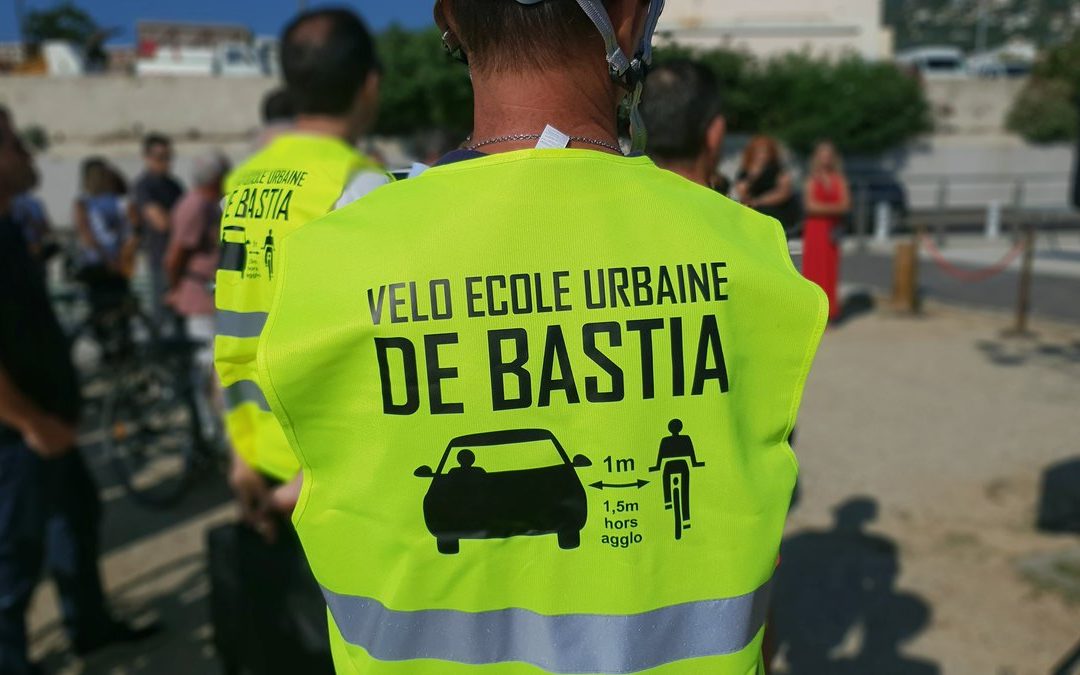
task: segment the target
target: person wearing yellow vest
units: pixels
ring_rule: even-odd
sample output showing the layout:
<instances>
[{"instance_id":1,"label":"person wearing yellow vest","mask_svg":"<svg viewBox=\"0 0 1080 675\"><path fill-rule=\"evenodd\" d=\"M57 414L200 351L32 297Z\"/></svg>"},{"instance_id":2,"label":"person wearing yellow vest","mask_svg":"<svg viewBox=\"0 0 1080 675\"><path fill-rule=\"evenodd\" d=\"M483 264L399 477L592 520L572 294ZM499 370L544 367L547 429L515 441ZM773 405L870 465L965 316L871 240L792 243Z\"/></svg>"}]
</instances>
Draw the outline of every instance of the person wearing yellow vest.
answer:
<instances>
[{"instance_id":1,"label":"person wearing yellow vest","mask_svg":"<svg viewBox=\"0 0 1080 675\"><path fill-rule=\"evenodd\" d=\"M281 64L288 96L296 112L295 123L235 170L226 180L221 229L222 260L216 278L216 308L215 365L225 392L227 432L236 454L231 482L240 499L247 520L269 535L272 528L270 484L294 478L300 468L259 386L255 360L258 339L267 316L286 236L314 219L386 183L388 179L376 163L359 152L354 146L376 117L379 77L374 42L360 18L348 10L328 9L301 14L285 29L281 42Z\"/></svg>"},{"instance_id":2,"label":"person wearing yellow vest","mask_svg":"<svg viewBox=\"0 0 1080 675\"><path fill-rule=\"evenodd\" d=\"M751 675L764 672L761 645L770 585L798 467L787 440L828 312L823 294L793 268L780 225L678 175L658 169L642 152L646 138L637 107L661 0L439 0L435 14L448 48L469 62L475 94L475 126L469 144L424 173L381 190L294 233L285 241L280 280L259 349L259 379L303 470L294 522L328 605L336 671L349 675L498 675L649 673L659 675ZM616 112L624 101L631 116L634 153L620 152Z\"/></svg>"}]
</instances>

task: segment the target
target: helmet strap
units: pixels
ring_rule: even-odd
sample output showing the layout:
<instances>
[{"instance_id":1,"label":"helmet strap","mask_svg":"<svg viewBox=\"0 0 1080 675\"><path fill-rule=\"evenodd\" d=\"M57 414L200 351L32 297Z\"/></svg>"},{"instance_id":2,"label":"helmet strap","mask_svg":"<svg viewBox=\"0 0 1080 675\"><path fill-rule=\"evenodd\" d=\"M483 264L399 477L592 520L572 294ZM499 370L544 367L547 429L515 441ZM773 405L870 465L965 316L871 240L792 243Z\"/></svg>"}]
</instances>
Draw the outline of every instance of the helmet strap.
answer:
<instances>
[{"instance_id":1,"label":"helmet strap","mask_svg":"<svg viewBox=\"0 0 1080 675\"><path fill-rule=\"evenodd\" d=\"M627 106L629 119L632 145L632 152L636 154L644 153L647 147L648 135L646 125L640 109L640 104L644 86L644 82L639 80L625 100Z\"/></svg>"},{"instance_id":2,"label":"helmet strap","mask_svg":"<svg viewBox=\"0 0 1080 675\"><path fill-rule=\"evenodd\" d=\"M601 0L577 0L578 4L594 24L604 39L611 78L627 90L622 105L627 111L630 121L633 151L637 153L644 152L647 144L647 131L644 120L640 112L640 106L645 78L652 61L652 42L660 17L665 5L665 0L651 0L642 41L632 61L626 55L618 43L614 27Z\"/></svg>"}]
</instances>

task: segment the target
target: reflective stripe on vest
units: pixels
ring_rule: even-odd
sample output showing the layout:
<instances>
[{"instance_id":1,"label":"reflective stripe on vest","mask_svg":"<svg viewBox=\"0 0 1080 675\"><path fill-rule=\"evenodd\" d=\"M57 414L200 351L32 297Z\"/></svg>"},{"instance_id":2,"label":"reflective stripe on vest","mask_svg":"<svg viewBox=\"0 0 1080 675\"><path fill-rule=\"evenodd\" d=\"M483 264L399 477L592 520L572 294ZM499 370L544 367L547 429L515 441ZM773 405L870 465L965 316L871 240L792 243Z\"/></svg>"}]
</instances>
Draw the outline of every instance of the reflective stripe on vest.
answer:
<instances>
[{"instance_id":1,"label":"reflective stripe on vest","mask_svg":"<svg viewBox=\"0 0 1080 675\"><path fill-rule=\"evenodd\" d=\"M224 388L224 397L227 408L231 410L246 403L253 403L261 410L270 412L270 407L263 393L259 387L255 382L248 380L242 380Z\"/></svg>"},{"instance_id":2,"label":"reflective stripe on vest","mask_svg":"<svg viewBox=\"0 0 1080 675\"><path fill-rule=\"evenodd\" d=\"M516 662L529 663L552 673L609 674L635 673L686 659L734 654L748 647L765 623L771 580L752 592L738 597L685 603L632 615L571 614L548 616L517 608L483 612L446 610L392 611L375 599L337 594L324 588L323 592L336 625L346 641L367 651L372 657L384 661L431 659L476 665Z\"/></svg>"},{"instance_id":3,"label":"reflective stripe on vest","mask_svg":"<svg viewBox=\"0 0 1080 675\"><path fill-rule=\"evenodd\" d=\"M237 312L221 310L216 313L216 334L220 336L238 338L257 338L261 333L268 317L267 312Z\"/></svg>"}]
</instances>

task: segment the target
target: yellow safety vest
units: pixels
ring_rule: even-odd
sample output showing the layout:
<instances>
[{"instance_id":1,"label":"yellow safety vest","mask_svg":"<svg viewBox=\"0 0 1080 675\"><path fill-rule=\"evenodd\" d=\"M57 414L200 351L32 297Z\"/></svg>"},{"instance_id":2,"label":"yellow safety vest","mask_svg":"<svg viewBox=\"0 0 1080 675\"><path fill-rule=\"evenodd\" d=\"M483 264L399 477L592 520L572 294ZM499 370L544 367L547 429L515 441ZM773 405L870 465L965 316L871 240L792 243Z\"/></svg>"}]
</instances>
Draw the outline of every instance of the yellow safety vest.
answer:
<instances>
[{"instance_id":1,"label":"yellow safety vest","mask_svg":"<svg viewBox=\"0 0 1080 675\"><path fill-rule=\"evenodd\" d=\"M828 310L823 293L795 271L779 224L639 158L623 158L585 150L527 150L449 164L386 188L305 228L288 239L281 282L260 347L259 366L269 400L304 468L304 487L293 519L329 605L335 659L339 673L421 675L649 672L664 675L745 675L762 672L761 644L770 584L798 467L788 441Z\"/></svg>"},{"instance_id":2,"label":"yellow safety vest","mask_svg":"<svg viewBox=\"0 0 1080 675\"><path fill-rule=\"evenodd\" d=\"M331 211L350 178L365 169L380 171L376 164L339 139L328 136L295 133L282 135L235 170L226 180L221 229L221 263L216 279L217 324L215 342L215 365L225 391L227 432L237 453L250 465L275 478L289 481L300 468L258 385L255 360L258 341L272 298L272 287L279 273L281 239L305 224Z\"/></svg>"}]
</instances>

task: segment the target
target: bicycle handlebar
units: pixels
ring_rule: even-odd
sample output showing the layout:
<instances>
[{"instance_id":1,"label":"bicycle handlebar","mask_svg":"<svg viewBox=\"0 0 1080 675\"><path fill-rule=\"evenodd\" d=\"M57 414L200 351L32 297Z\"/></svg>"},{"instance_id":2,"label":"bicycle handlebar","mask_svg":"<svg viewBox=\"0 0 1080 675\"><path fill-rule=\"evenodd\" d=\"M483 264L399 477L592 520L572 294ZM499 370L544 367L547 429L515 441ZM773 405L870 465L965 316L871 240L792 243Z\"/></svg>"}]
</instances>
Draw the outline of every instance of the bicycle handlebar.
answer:
<instances>
[{"instance_id":1,"label":"bicycle handlebar","mask_svg":"<svg viewBox=\"0 0 1080 675\"><path fill-rule=\"evenodd\" d=\"M661 460L654 466L648 469L649 472L655 472L660 471L664 462L679 460L680 461L689 461L689 465L695 468L704 468L706 463L698 461L690 461L684 457L672 457Z\"/></svg>"}]
</instances>

